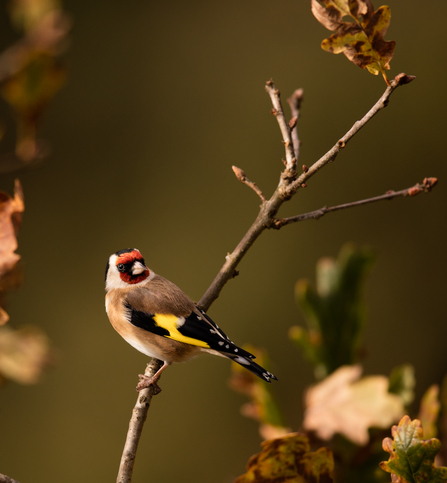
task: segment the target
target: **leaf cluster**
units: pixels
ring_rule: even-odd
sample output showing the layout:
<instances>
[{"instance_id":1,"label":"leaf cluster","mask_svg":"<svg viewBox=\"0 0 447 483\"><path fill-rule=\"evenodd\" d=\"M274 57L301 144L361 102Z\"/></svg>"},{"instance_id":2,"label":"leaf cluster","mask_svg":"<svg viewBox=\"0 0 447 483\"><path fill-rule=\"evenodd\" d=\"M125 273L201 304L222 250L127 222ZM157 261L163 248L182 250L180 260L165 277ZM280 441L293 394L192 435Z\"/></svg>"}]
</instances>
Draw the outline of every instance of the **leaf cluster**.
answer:
<instances>
[{"instance_id":1,"label":"leaf cluster","mask_svg":"<svg viewBox=\"0 0 447 483\"><path fill-rule=\"evenodd\" d=\"M391 9L387 6L381 6L376 12L370 0L322 0L322 4L316 0L312 0L312 11L317 20L328 29L336 32L322 42L321 46L324 50L335 54L342 53L353 63L375 75L381 73L388 85L389 84L385 71L390 69L390 62L394 54L395 42L383 40L388 29L391 17Z\"/></svg>"},{"instance_id":2,"label":"leaf cluster","mask_svg":"<svg viewBox=\"0 0 447 483\"><path fill-rule=\"evenodd\" d=\"M439 441L435 439L441 404L438 386L430 387L422 399L419 414L425 429L424 435L420 421L412 422L406 414L414 398L415 377L413 367L407 363L394 368L389 377L378 375L362 376L362 369L358 362L361 356L362 334L366 319L363 298L365 278L371 267L374 258L370 250L356 248L352 245L344 245L337 259L323 258L317 264L317 281L315 290L307 280L297 282L297 301L304 314L309 329L293 327L289 335L313 366L318 382L308 389L305 396L305 411L302 426L305 435L287 434L290 430L286 426L279 406L269 388L236 366L230 384L252 400L244 408L242 413L259 421L261 435L269 441L263 442L263 451L249 460L247 473L238 479L235 483L319 481L303 473L293 474L289 472L293 458L299 459L304 451L293 438L298 438L301 444L310 441L317 453L321 450L327 463L329 453L335 457L334 475L335 481L378 483L389 481L381 468L398 476L393 481L403 483L442 482L447 468L433 468L433 459L440 447ZM390 426L400 420L399 426L393 426L394 442L388 438L384 439ZM384 449L392 454L389 463L380 463L383 459L382 439ZM250 346L250 350L260 356L264 365L267 361L265 351L260 352ZM409 479L409 470L420 471ZM443 394L447 406L447 382ZM313 463L315 471L319 471L318 463ZM423 442L422 435L431 439ZM321 474L322 481L328 476Z\"/></svg>"}]
</instances>

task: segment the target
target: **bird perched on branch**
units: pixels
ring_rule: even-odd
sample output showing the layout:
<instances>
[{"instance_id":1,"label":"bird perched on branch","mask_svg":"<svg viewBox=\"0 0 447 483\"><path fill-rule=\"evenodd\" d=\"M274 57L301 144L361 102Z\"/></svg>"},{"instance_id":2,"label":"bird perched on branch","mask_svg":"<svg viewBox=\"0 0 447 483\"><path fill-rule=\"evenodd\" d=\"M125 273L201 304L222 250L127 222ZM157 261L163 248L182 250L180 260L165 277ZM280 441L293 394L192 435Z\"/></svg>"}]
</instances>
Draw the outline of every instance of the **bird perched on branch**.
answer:
<instances>
[{"instance_id":1,"label":"bird perched on branch","mask_svg":"<svg viewBox=\"0 0 447 483\"><path fill-rule=\"evenodd\" d=\"M147 266L138 249L123 249L110 256L106 269L106 312L113 327L128 343L141 352L151 357L161 360L165 363L152 378L141 374L137 391L156 383L163 371L172 363L185 362L202 353L208 353L228 358L244 367L266 381L278 378L254 362L252 354L236 346L214 322L180 289L173 283L151 271Z\"/></svg>"}]
</instances>

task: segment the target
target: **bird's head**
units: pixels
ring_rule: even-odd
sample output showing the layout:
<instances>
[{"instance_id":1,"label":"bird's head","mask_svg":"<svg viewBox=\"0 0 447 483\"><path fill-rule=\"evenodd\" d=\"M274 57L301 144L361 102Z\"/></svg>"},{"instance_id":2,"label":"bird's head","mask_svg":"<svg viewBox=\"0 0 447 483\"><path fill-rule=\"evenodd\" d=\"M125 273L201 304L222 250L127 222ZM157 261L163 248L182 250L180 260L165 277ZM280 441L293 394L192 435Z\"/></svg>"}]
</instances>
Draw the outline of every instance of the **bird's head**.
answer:
<instances>
[{"instance_id":1,"label":"bird's head","mask_svg":"<svg viewBox=\"0 0 447 483\"><path fill-rule=\"evenodd\" d=\"M143 282L154 275L148 268L145 263L144 259L139 250L134 248L135 249L124 249L117 252L110 256L106 268L106 289L107 291L118 288L123 288Z\"/></svg>"}]
</instances>

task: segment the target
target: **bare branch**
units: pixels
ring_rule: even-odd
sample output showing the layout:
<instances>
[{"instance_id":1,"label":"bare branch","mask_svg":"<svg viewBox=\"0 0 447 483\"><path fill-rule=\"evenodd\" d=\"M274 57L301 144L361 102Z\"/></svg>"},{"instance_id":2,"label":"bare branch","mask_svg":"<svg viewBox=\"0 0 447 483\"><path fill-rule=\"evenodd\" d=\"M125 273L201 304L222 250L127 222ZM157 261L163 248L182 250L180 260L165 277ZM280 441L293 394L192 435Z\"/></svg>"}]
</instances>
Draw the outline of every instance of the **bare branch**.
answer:
<instances>
[{"instance_id":1,"label":"bare branch","mask_svg":"<svg viewBox=\"0 0 447 483\"><path fill-rule=\"evenodd\" d=\"M136 456L137 448L150 405L153 396L157 394L157 388L152 385L140 391L135 405L133 409L125 444L123 451L116 483L130 483L132 478L133 468ZM145 372L145 376L152 377L164 363L154 358L147 366Z\"/></svg>"},{"instance_id":2,"label":"bare branch","mask_svg":"<svg viewBox=\"0 0 447 483\"><path fill-rule=\"evenodd\" d=\"M415 77L399 74L386 89L384 93L369 112L348 131L336 144L333 148L309 168L303 165L303 172L294 182L288 174L288 166L295 168L296 161L290 141L290 128L285 118L280 101L279 94L272 81L267 82L266 89L270 96L273 104L273 109L282 133L286 150L287 164L286 168L282 174L279 184L271 198L261 205L257 218L232 253L226 256L226 261L198 304L205 312L217 298L226 282L232 278L238 265L258 236L267 228L274 228L276 214L283 203L291 198L299 188L307 186L305 181L325 165L334 160L337 154L356 133L380 110L387 105L391 95L398 86L406 84L412 81Z\"/></svg>"},{"instance_id":3,"label":"bare branch","mask_svg":"<svg viewBox=\"0 0 447 483\"><path fill-rule=\"evenodd\" d=\"M361 120L355 122L349 131L324 155L308 169L308 171L299 176L289 187L289 194L293 195L296 190L299 189L304 182L311 177L320 169L327 164L333 161L341 150L346 146L347 142L381 110L388 105L390 96L398 86L406 84L412 81L415 77L401 73L392 80L384 93L375 104Z\"/></svg>"},{"instance_id":4,"label":"bare branch","mask_svg":"<svg viewBox=\"0 0 447 483\"><path fill-rule=\"evenodd\" d=\"M416 184L415 186L399 191L388 191L386 194L349 203L329 207L325 206L318 210L295 216L286 218L277 219L274 223L273 227L278 229L286 225L297 222L313 219L317 220L328 213L340 210L359 206L383 200L390 200L397 197L404 196L414 196L422 192L428 193L437 183L437 178L425 178L422 184Z\"/></svg>"},{"instance_id":5,"label":"bare branch","mask_svg":"<svg viewBox=\"0 0 447 483\"><path fill-rule=\"evenodd\" d=\"M6 475L2 474L0 474L0 483L19 483L18 481Z\"/></svg>"},{"instance_id":6,"label":"bare branch","mask_svg":"<svg viewBox=\"0 0 447 483\"><path fill-rule=\"evenodd\" d=\"M264 195L258 186L247 178L244 171L236 166L232 166L232 169L236 176L238 180L245 184L255 191L258 196L260 197L262 202L263 202L267 201Z\"/></svg>"},{"instance_id":7,"label":"bare branch","mask_svg":"<svg viewBox=\"0 0 447 483\"><path fill-rule=\"evenodd\" d=\"M276 118L280 128L283 138L283 142L285 147L286 157L286 168L281 177L282 182L288 183L296 178L296 165L297 161L295 156L292 138L291 129L286 119L280 99L280 91L275 86L272 80L271 80L266 83L265 88L271 99L273 107L271 111Z\"/></svg>"},{"instance_id":8,"label":"bare branch","mask_svg":"<svg viewBox=\"0 0 447 483\"><path fill-rule=\"evenodd\" d=\"M288 104L289 104L292 116L292 120L288 123L291 129L291 133L293 144L294 151L296 160L298 161L300 152L301 141L299 139L297 128L297 122L300 116L300 111L301 105L303 98L303 89L299 89L295 90L291 97L287 99ZM294 121L293 125L290 125L293 119Z\"/></svg>"}]
</instances>

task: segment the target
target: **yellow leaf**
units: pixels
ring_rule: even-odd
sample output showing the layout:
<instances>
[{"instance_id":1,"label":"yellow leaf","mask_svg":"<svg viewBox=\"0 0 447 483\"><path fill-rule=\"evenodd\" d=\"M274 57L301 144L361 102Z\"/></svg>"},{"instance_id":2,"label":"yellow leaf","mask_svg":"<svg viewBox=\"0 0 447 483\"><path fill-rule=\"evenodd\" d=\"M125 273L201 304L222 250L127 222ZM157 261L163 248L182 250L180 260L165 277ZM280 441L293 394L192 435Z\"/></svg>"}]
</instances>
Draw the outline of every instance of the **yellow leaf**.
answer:
<instances>
[{"instance_id":1,"label":"yellow leaf","mask_svg":"<svg viewBox=\"0 0 447 483\"><path fill-rule=\"evenodd\" d=\"M375 75L381 73L388 84L385 73L390 67L390 62L394 53L395 41L385 41L384 37L390 24L391 12L389 6L382 6L375 12L370 0L322 0L323 6L316 0L312 0L312 11L317 20L328 29L336 32L322 42L321 46L326 51L337 54L343 52L347 58L355 64ZM345 21L345 17L350 17L353 21Z\"/></svg>"}]
</instances>

